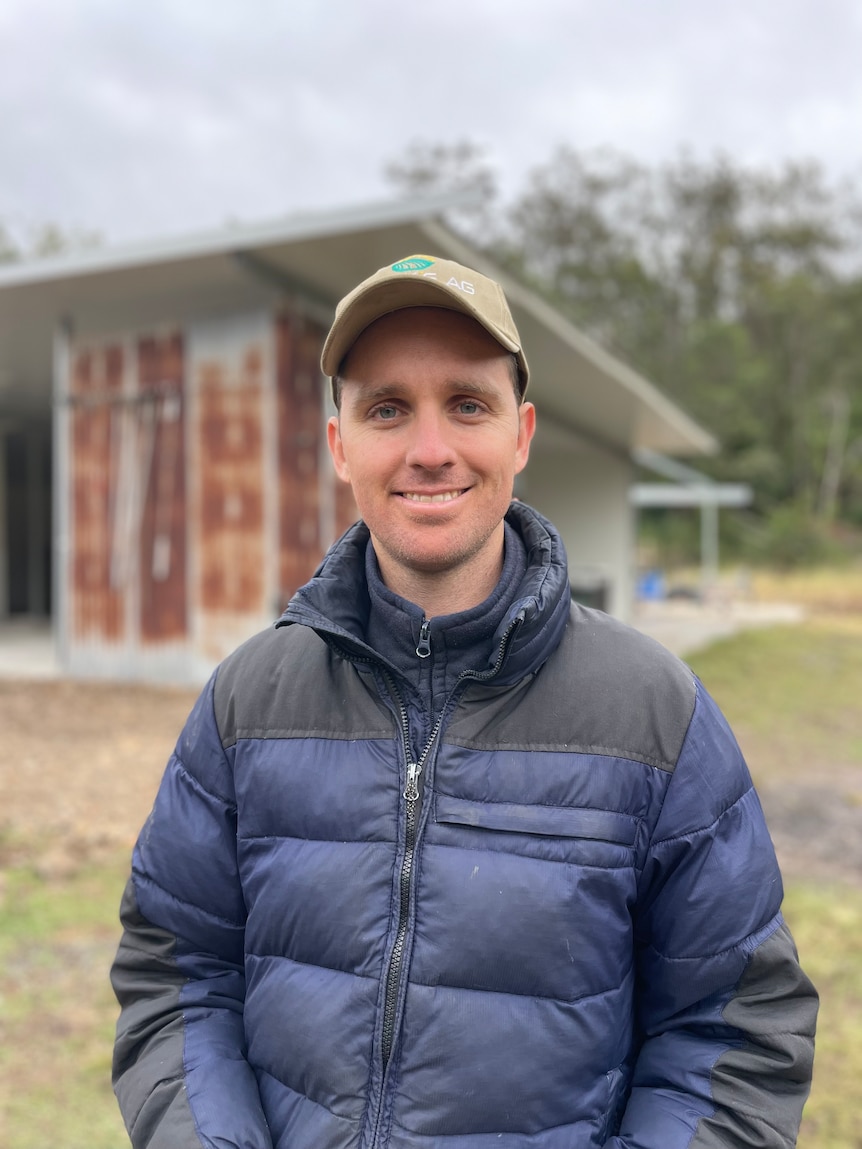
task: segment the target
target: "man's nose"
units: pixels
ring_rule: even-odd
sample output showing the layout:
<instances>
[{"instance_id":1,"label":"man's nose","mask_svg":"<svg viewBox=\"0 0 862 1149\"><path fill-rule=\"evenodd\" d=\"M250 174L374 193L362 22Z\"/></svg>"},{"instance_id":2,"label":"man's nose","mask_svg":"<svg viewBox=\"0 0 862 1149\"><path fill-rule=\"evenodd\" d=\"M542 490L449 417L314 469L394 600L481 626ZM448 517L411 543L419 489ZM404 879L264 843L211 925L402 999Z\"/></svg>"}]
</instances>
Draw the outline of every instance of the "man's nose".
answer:
<instances>
[{"instance_id":1,"label":"man's nose","mask_svg":"<svg viewBox=\"0 0 862 1149\"><path fill-rule=\"evenodd\" d=\"M407 464L430 470L435 470L455 462L455 455L451 441L451 430L444 415L438 412L417 412L412 421L407 456Z\"/></svg>"}]
</instances>

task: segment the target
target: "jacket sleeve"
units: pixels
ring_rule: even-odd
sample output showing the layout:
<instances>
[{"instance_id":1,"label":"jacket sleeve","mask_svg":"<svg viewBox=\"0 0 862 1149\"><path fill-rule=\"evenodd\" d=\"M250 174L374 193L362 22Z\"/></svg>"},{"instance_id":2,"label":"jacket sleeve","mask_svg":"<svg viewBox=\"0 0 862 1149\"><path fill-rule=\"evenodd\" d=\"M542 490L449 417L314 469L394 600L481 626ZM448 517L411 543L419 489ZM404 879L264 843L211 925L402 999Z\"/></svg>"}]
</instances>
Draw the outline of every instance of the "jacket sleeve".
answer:
<instances>
[{"instance_id":1,"label":"jacket sleeve","mask_svg":"<svg viewBox=\"0 0 862 1149\"><path fill-rule=\"evenodd\" d=\"M618 1134L606 1142L606 1149L759 1149L794 1146L811 1079L818 995L799 965L794 944L780 913L783 890L772 844L745 763L724 718L699 684L694 714L651 841L641 881L635 926L637 952L636 1027L642 1040Z\"/></svg>"},{"instance_id":2,"label":"jacket sleeve","mask_svg":"<svg viewBox=\"0 0 862 1149\"><path fill-rule=\"evenodd\" d=\"M243 953L245 908L237 869L236 810L232 776L213 715L213 679L194 707L166 769L151 814L138 839L120 913L124 932L110 976L121 1008L114 1052L113 1083L134 1149L270 1149L271 1142L254 1075L246 1059L243 1019L245 988Z\"/></svg>"}]
</instances>

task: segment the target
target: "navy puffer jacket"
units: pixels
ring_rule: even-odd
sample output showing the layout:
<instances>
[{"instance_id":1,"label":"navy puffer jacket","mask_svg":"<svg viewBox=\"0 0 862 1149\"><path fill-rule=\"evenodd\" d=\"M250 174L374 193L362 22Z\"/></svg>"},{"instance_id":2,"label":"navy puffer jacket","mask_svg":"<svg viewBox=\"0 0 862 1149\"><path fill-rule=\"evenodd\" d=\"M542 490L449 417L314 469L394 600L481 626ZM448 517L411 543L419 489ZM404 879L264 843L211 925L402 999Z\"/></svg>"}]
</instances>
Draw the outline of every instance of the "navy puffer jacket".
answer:
<instances>
[{"instance_id":1,"label":"navy puffer jacket","mask_svg":"<svg viewBox=\"0 0 862 1149\"><path fill-rule=\"evenodd\" d=\"M565 559L554 528L529 508L514 503L509 518L526 546L528 572L497 633L491 662L461 676L414 749L411 704L396 669L365 644L364 526L349 531L274 629L247 642L220 667L188 719L137 847L122 910L125 932L111 977L122 1007L115 1054L115 1086L133 1143L151 1149L378 1149L598 1149L705 1149L793 1145L810 1078L816 999L780 915L781 883L768 833L745 764L723 717L688 669L658 645L600 613L570 604Z\"/></svg>"}]
</instances>

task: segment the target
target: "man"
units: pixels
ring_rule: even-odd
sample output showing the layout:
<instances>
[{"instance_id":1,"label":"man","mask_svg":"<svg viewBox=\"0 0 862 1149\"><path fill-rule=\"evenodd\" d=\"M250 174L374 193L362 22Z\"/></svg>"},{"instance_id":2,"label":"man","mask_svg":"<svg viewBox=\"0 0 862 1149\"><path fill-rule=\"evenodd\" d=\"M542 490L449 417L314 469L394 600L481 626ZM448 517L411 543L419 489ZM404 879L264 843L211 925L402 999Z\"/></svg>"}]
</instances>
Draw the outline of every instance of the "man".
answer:
<instances>
[{"instance_id":1,"label":"man","mask_svg":"<svg viewBox=\"0 0 862 1149\"><path fill-rule=\"evenodd\" d=\"M327 432L337 474L351 484L362 518L336 545L272 630L247 642L219 668L188 720L138 844L122 910L125 931L112 976L122 1008L115 1052L115 1087L135 1146L306 1149L450 1146L455 1149L669 1149L793 1145L810 1080L816 1000L780 914L782 882L744 761L722 716L690 671L655 643L602 614L571 604L564 549L552 524L512 497L514 477L527 463L536 414L524 397L529 368L501 289L481 275L451 262L418 256L379 271L340 303L322 357L339 409Z\"/></svg>"}]
</instances>

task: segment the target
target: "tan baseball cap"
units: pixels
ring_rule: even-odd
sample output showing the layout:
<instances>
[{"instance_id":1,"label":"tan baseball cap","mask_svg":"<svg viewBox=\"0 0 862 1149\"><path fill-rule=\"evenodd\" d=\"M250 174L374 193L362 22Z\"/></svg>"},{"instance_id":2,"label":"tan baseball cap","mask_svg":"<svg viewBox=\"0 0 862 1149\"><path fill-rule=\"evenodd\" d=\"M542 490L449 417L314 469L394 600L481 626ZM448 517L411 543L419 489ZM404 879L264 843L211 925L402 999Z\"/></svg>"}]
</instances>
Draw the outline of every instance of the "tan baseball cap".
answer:
<instances>
[{"instance_id":1,"label":"tan baseball cap","mask_svg":"<svg viewBox=\"0 0 862 1149\"><path fill-rule=\"evenodd\" d=\"M518 333L503 291L499 284L478 272L453 261L426 255L413 255L381 269L361 283L340 301L322 351L321 364L324 373L331 377L338 373L341 363L360 334L373 322L384 315L404 308L430 306L460 311L476 320L508 351L516 356L521 380L520 390L522 396L529 380L529 370Z\"/></svg>"}]
</instances>

